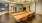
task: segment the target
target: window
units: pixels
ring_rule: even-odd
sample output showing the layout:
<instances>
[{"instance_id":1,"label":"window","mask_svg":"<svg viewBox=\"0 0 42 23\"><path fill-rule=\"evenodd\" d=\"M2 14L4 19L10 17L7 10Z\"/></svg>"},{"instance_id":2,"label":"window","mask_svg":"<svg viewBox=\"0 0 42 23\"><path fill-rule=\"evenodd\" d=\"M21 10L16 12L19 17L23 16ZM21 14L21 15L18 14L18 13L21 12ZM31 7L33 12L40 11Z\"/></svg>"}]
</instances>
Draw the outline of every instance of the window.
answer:
<instances>
[{"instance_id":1,"label":"window","mask_svg":"<svg viewBox=\"0 0 42 23\"><path fill-rule=\"evenodd\" d=\"M0 3L0 13L2 11L2 7L3 7L2 3Z\"/></svg>"},{"instance_id":2,"label":"window","mask_svg":"<svg viewBox=\"0 0 42 23\"><path fill-rule=\"evenodd\" d=\"M4 3L4 7L7 8L9 7L9 4L8 3Z\"/></svg>"},{"instance_id":3,"label":"window","mask_svg":"<svg viewBox=\"0 0 42 23\"><path fill-rule=\"evenodd\" d=\"M20 6L20 11L22 11L23 6Z\"/></svg>"}]
</instances>

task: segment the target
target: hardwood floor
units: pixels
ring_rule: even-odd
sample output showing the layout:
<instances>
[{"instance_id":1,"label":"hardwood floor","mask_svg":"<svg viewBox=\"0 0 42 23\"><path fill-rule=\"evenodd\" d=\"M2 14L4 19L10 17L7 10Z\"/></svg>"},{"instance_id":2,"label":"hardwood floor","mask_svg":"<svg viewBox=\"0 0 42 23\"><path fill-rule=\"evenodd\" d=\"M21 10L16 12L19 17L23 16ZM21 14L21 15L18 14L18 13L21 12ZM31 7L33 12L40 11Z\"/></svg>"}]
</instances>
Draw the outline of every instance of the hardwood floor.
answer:
<instances>
[{"instance_id":1,"label":"hardwood floor","mask_svg":"<svg viewBox=\"0 0 42 23\"><path fill-rule=\"evenodd\" d=\"M31 21L29 22L32 23L42 23L42 15L37 13L36 12L36 17Z\"/></svg>"}]
</instances>

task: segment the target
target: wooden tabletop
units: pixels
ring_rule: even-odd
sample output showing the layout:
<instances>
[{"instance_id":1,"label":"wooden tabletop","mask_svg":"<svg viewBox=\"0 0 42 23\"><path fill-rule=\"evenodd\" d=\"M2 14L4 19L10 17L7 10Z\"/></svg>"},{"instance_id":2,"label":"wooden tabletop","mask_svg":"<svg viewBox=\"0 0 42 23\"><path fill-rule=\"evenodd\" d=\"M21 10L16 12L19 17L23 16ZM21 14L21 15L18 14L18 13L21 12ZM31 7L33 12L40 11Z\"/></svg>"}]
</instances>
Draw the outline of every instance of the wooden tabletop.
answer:
<instances>
[{"instance_id":1,"label":"wooden tabletop","mask_svg":"<svg viewBox=\"0 0 42 23\"><path fill-rule=\"evenodd\" d=\"M29 15L30 14L34 13L32 12L26 12L28 13L24 12L18 12L20 13L15 13L11 15L13 16L17 19L15 20L18 20Z\"/></svg>"}]
</instances>

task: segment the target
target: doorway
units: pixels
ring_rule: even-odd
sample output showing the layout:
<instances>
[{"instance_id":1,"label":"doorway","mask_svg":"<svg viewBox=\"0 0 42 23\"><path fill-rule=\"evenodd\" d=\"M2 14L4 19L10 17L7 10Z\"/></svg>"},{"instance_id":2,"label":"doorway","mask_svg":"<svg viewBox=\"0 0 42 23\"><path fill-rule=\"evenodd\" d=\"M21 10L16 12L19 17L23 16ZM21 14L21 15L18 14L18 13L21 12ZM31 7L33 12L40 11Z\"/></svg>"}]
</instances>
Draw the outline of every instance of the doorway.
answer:
<instances>
[{"instance_id":1,"label":"doorway","mask_svg":"<svg viewBox=\"0 0 42 23\"><path fill-rule=\"evenodd\" d=\"M27 10L26 9L26 7L23 7L23 11Z\"/></svg>"}]
</instances>

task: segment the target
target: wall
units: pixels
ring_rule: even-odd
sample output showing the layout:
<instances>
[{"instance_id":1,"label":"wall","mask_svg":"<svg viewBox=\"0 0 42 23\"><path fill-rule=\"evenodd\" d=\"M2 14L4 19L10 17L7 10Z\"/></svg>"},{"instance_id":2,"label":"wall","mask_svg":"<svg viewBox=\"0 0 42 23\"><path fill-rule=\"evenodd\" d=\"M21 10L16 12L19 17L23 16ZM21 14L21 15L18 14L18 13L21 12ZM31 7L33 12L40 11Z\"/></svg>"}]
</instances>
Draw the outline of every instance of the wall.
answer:
<instances>
[{"instance_id":1,"label":"wall","mask_svg":"<svg viewBox=\"0 0 42 23\"><path fill-rule=\"evenodd\" d=\"M34 12L35 12L35 3L32 3L30 6L30 10Z\"/></svg>"},{"instance_id":2,"label":"wall","mask_svg":"<svg viewBox=\"0 0 42 23\"><path fill-rule=\"evenodd\" d=\"M42 3L41 5L42 1L40 0L38 0L36 3L36 13L42 14ZM30 10L34 12L35 12L35 3L32 3L30 6Z\"/></svg>"},{"instance_id":3,"label":"wall","mask_svg":"<svg viewBox=\"0 0 42 23\"><path fill-rule=\"evenodd\" d=\"M9 12L13 12L13 5L15 4L9 4Z\"/></svg>"},{"instance_id":4,"label":"wall","mask_svg":"<svg viewBox=\"0 0 42 23\"><path fill-rule=\"evenodd\" d=\"M36 2L36 13L42 14L42 7L41 4L42 6L41 2L42 4L41 0L38 0L37 4Z\"/></svg>"}]
</instances>

